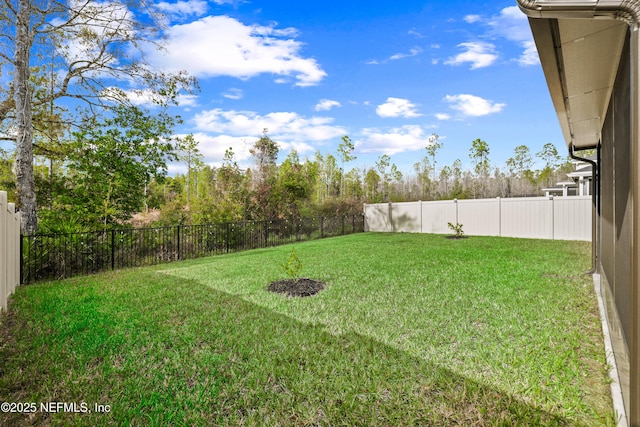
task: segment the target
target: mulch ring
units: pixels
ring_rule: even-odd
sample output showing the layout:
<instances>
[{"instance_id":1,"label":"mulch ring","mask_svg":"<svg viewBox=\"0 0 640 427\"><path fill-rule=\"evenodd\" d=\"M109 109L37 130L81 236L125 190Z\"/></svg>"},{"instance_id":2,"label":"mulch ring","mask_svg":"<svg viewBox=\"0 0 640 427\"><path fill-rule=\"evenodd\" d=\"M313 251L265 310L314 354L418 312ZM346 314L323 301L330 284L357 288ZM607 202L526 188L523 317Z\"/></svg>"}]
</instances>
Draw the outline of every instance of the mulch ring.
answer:
<instances>
[{"instance_id":1,"label":"mulch ring","mask_svg":"<svg viewBox=\"0 0 640 427\"><path fill-rule=\"evenodd\" d=\"M297 279L284 279L271 282L268 287L268 291L272 292L285 294L291 297L304 297L314 295L324 288L324 282L307 278L299 278Z\"/></svg>"}]
</instances>

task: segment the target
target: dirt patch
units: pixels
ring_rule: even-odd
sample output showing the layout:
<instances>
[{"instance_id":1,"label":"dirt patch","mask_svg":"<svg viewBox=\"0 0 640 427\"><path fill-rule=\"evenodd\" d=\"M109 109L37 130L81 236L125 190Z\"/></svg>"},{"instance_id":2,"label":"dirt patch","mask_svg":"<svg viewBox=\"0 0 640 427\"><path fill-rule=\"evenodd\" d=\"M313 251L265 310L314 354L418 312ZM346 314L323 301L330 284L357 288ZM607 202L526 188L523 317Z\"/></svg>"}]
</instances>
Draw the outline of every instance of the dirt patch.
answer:
<instances>
[{"instance_id":1,"label":"dirt patch","mask_svg":"<svg viewBox=\"0 0 640 427\"><path fill-rule=\"evenodd\" d=\"M313 295L324 289L324 282L307 278L300 278L298 279L284 279L271 282L268 287L268 291L272 292L285 294L291 297L304 297Z\"/></svg>"},{"instance_id":2,"label":"dirt patch","mask_svg":"<svg viewBox=\"0 0 640 427\"><path fill-rule=\"evenodd\" d=\"M461 239L465 239L469 237L467 236L463 236L451 235L447 235L446 238L449 239L455 239L453 240Z\"/></svg>"}]
</instances>

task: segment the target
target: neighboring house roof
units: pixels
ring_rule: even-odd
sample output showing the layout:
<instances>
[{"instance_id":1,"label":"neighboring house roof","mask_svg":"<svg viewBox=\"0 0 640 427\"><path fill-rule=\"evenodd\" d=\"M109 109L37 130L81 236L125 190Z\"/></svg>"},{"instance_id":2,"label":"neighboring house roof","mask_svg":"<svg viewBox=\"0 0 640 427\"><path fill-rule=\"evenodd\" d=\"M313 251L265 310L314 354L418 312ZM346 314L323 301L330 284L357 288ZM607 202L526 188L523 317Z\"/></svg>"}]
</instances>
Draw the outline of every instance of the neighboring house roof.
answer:
<instances>
[{"instance_id":1,"label":"neighboring house roof","mask_svg":"<svg viewBox=\"0 0 640 427\"><path fill-rule=\"evenodd\" d=\"M582 177L591 179L592 175L592 170L593 168L591 164L585 162L579 161L573 161L574 166L574 170L566 174L570 178L578 178ZM594 157L596 156L591 156Z\"/></svg>"},{"instance_id":2,"label":"neighboring house roof","mask_svg":"<svg viewBox=\"0 0 640 427\"><path fill-rule=\"evenodd\" d=\"M553 102L567 145L573 144L577 148L593 148L598 144L627 30L632 17L640 16L640 1L620 0L517 0L522 11L531 18L538 18L529 20ZM594 19L579 19L575 18L598 18Z\"/></svg>"}]
</instances>

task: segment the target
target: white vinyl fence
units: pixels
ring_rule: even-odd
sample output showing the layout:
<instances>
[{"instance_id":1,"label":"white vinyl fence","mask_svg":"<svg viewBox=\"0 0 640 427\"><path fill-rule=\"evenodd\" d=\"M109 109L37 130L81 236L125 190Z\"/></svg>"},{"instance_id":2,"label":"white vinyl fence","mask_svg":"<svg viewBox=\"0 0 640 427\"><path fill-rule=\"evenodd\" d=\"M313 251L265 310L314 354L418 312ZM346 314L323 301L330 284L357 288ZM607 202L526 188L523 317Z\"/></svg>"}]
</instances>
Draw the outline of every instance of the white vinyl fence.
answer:
<instances>
[{"instance_id":1,"label":"white vinyl fence","mask_svg":"<svg viewBox=\"0 0 640 427\"><path fill-rule=\"evenodd\" d=\"M441 234L452 234L452 230L447 226L449 222L453 224L460 223L466 235L478 235L565 240L576 240L591 241L592 197L563 197L505 198L393 203L365 204L365 231L394 232L407 232Z\"/></svg>"},{"instance_id":2,"label":"white vinyl fence","mask_svg":"<svg viewBox=\"0 0 640 427\"><path fill-rule=\"evenodd\" d=\"M15 205L12 203L8 203L7 193L0 190L0 311L6 309L8 297L13 293L20 280L20 214L15 212Z\"/></svg>"}]
</instances>

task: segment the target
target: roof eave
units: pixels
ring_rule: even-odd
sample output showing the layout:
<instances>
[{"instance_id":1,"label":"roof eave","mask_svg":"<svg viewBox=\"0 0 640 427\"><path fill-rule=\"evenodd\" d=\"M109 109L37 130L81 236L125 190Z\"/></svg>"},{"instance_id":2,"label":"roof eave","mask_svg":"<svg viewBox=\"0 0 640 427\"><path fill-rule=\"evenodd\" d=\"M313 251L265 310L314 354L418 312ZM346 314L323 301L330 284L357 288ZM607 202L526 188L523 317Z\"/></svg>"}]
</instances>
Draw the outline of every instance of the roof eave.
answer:
<instances>
[{"instance_id":1,"label":"roof eave","mask_svg":"<svg viewBox=\"0 0 640 427\"><path fill-rule=\"evenodd\" d=\"M581 72L571 72L571 65L583 67L589 58L581 57L581 64L576 64L575 55L566 55L569 59L564 58L564 48L572 49L577 45L569 43L560 36L561 30L570 27L575 31L576 23L585 22L584 27L588 28L588 22L610 20L623 21L630 25L636 25L637 21L636 17L640 16L640 0L602 0L580 1L546 0L517 0L518 6L529 17L529 21L551 96L567 146L572 144L579 149L596 147L600 139L600 132L615 77L618 59L610 54L622 45L614 41L620 36L603 39L604 35L584 33L594 37L589 40L611 40L612 47L604 52L610 56L608 61L591 61L600 64L606 63L609 68L605 70L589 70L593 73L597 71L603 73L594 81L593 86L585 89L584 81L580 87L568 83L567 73L574 78L570 83L575 83L575 77ZM585 112L583 106L590 106L589 111ZM603 76L608 83L603 85ZM586 50L586 55L590 54L592 50ZM619 28L625 28L621 22ZM584 37L575 41L583 41Z\"/></svg>"}]
</instances>

